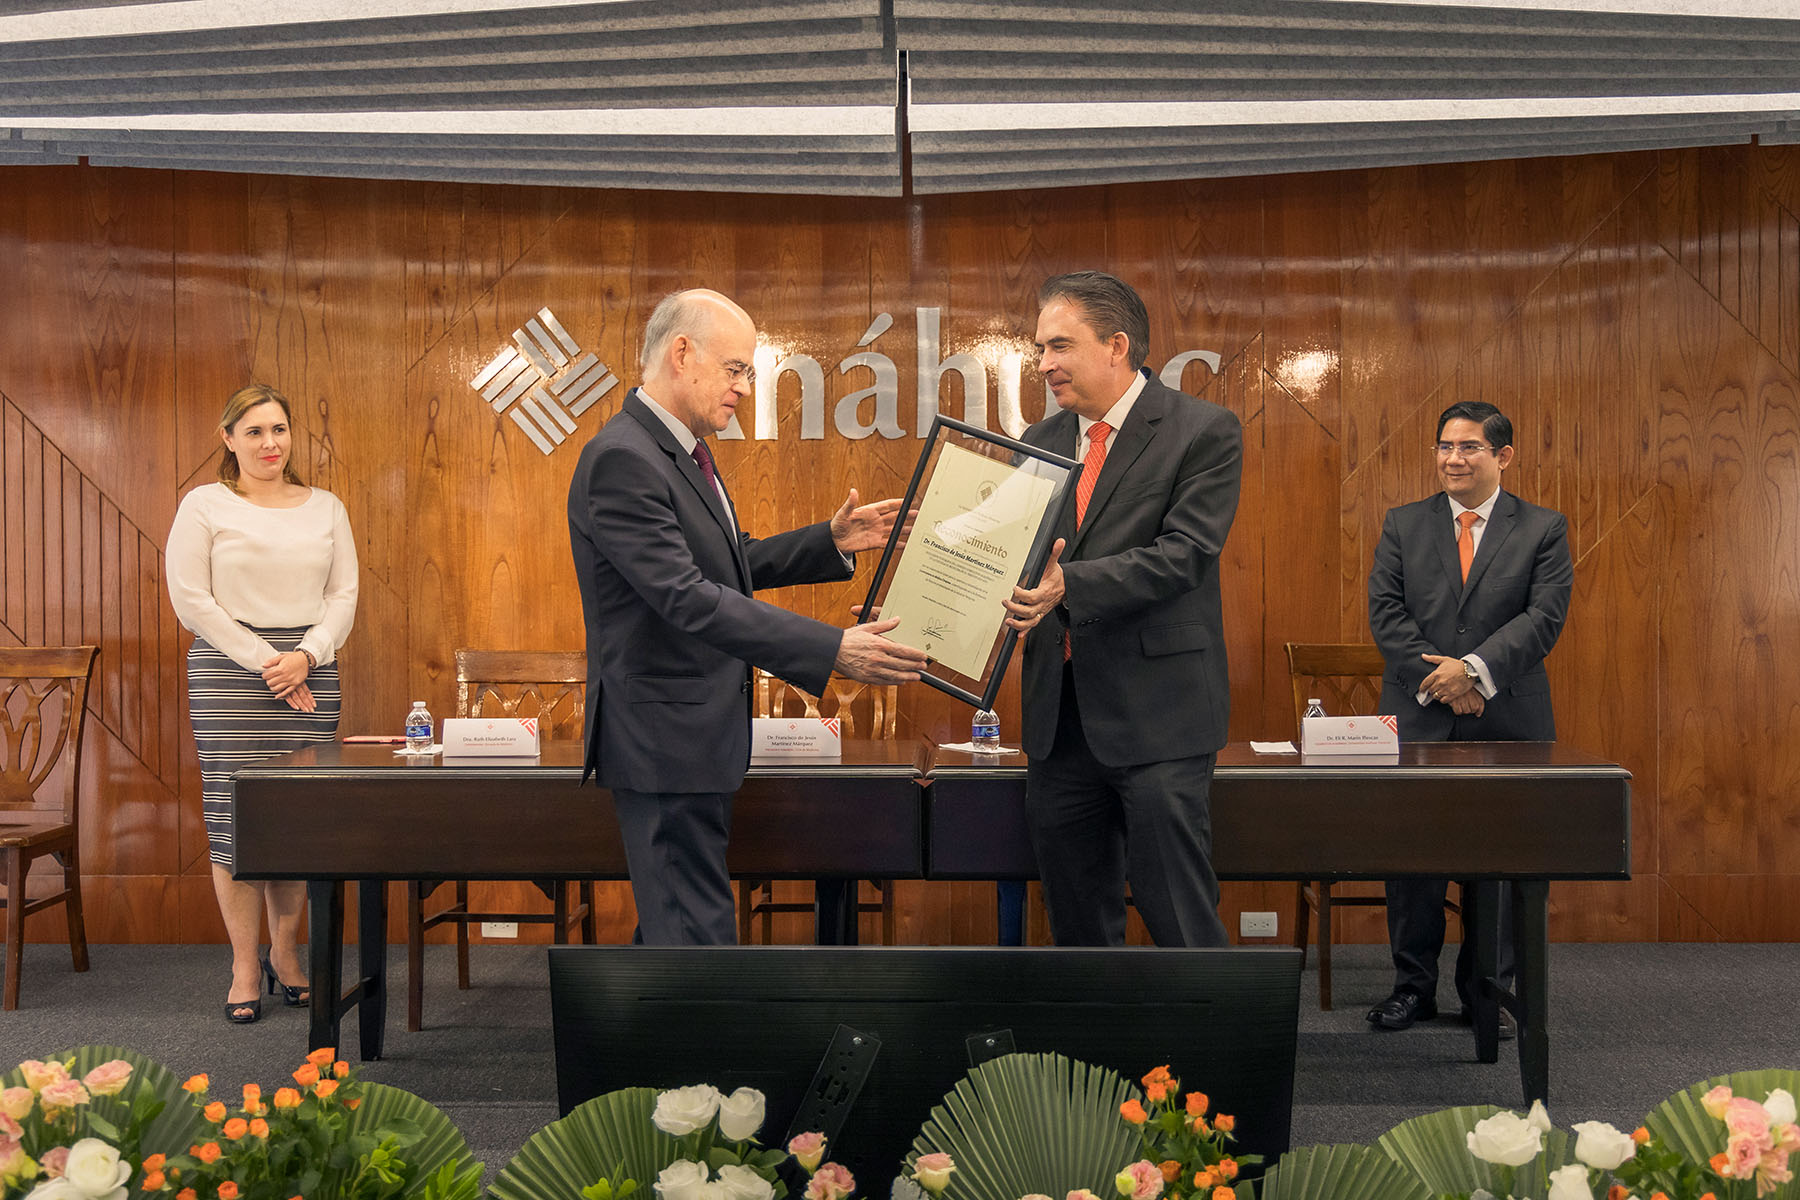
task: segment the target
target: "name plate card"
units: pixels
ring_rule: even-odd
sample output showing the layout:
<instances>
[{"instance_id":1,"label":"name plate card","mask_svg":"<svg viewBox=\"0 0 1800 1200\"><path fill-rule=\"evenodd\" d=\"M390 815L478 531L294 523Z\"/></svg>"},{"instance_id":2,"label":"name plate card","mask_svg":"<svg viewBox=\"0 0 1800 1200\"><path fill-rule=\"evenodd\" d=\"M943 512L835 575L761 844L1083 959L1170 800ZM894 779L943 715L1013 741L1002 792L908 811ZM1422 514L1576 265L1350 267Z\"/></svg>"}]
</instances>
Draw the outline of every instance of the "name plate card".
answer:
<instances>
[{"instance_id":1,"label":"name plate card","mask_svg":"<svg viewBox=\"0 0 1800 1200\"><path fill-rule=\"evenodd\" d=\"M753 718L751 752L753 756L776 756L841 758L841 725L837 718L775 718Z\"/></svg>"},{"instance_id":2,"label":"name plate card","mask_svg":"<svg viewBox=\"0 0 1800 1200\"><path fill-rule=\"evenodd\" d=\"M539 727L537 718L445 718L441 738L445 756L481 757L536 757L539 753Z\"/></svg>"},{"instance_id":3,"label":"name plate card","mask_svg":"<svg viewBox=\"0 0 1800 1200\"><path fill-rule=\"evenodd\" d=\"M1398 754L1397 717L1391 715L1350 717L1309 717L1302 721L1302 752L1309 755L1363 755Z\"/></svg>"}]
</instances>

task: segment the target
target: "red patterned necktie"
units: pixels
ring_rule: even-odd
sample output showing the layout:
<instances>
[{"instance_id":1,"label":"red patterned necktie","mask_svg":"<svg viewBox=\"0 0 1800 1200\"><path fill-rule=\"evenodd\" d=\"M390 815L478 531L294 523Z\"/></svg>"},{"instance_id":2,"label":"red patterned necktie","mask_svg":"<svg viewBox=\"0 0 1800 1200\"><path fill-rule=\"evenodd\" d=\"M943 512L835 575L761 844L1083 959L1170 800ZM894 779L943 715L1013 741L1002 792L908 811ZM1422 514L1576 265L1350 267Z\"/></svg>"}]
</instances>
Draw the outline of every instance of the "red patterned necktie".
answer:
<instances>
[{"instance_id":1,"label":"red patterned necktie","mask_svg":"<svg viewBox=\"0 0 1800 1200\"><path fill-rule=\"evenodd\" d=\"M1078 528L1084 517L1107 453L1105 438L1113 431L1107 423L1100 421L1093 424L1088 430L1089 446L1085 456L1081 475L1078 481L1076 495L1076 523Z\"/></svg>"},{"instance_id":2,"label":"red patterned necktie","mask_svg":"<svg viewBox=\"0 0 1800 1200\"><path fill-rule=\"evenodd\" d=\"M709 484L716 486L716 471L714 461L704 441L697 440L692 453L693 457Z\"/></svg>"},{"instance_id":3,"label":"red patterned necktie","mask_svg":"<svg viewBox=\"0 0 1800 1200\"><path fill-rule=\"evenodd\" d=\"M1457 518L1460 528L1457 541L1462 580L1466 584L1475 552L1472 536L1472 528L1480 515L1474 511L1463 511Z\"/></svg>"}]
</instances>

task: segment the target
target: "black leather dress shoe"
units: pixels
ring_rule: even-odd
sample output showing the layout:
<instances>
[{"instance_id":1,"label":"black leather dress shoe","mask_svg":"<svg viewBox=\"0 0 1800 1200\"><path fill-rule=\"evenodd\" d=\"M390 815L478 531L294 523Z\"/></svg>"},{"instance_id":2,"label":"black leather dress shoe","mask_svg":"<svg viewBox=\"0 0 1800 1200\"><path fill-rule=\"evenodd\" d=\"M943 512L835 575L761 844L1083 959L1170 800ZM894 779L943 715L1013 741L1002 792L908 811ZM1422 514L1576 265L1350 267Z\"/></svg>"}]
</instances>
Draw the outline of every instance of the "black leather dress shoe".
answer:
<instances>
[{"instance_id":1,"label":"black leather dress shoe","mask_svg":"<svg viewBox=\"0 0 1800 1200\"><path fill-rule=\"evenodd\" d=\"M1378 1028L1393 1031L1404 1030L1411 1027L1416 1021L1434 1019L1437 1015L1436 1003L1410 991L1397 991L1368 1012L1367 1020Z\"/></svg>"}]
</instances>

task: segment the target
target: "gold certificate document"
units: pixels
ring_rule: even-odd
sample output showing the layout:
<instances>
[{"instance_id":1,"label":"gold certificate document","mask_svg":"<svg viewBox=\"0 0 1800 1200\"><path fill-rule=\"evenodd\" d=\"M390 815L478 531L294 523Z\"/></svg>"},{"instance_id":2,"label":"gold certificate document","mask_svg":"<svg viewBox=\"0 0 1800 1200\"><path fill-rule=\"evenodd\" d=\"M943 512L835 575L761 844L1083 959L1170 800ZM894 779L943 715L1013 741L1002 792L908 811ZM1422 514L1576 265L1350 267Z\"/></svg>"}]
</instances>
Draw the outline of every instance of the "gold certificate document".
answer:
<instances>
[{"instance_id":1,"label":"gold certificate document","mask_svg":"<svg viewBox=\"0 0 1800 1200\"><path fill-rule=\"evenodd\" d=\"M1060 472L1033 458L1012 464L945 442L880 607L881 618L899 617L901 623L887 637L923 650L954 672L976 679L983 678L1005 615L1002 605L1017 584L1058 489Z\"/></svg>"}]
</instances>

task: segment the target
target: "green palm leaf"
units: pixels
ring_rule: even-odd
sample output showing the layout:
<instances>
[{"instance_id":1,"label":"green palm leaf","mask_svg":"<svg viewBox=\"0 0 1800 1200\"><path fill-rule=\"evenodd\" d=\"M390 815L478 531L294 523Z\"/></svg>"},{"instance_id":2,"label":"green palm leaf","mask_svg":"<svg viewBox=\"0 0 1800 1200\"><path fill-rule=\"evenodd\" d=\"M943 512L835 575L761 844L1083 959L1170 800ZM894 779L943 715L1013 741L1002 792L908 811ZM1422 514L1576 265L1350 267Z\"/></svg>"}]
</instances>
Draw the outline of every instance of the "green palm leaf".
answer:
<instances>
[{"instance_id":1,"label":"green palm leaf","mask_svg":"<svg viewBox=\"0 0 1800 1200\"><path fill-rule=\"evenodd\" d=\"M1491 1164L1475 1157L1467 1148L1467 1134L1482 1120L1502 1110L1492 1105L1452 1108L1422 1115L1402 1123L1377 1140L1379 1148L1422 1180L1431 1195L1469 1193L1480 1187L1498 1195L1545 1195L1551 1170L1573 1161L1572 1141L1566 1131L1553 1129L1543 1137L1543 1150L1530 1162L1516 1169Z\"/></svg>"},{"instance_id":2,"label":"green palm leaf","mask_svg":"<svg viewBox=\"0 0 1800 1200\"><path fill-rule=\"evenodd\" d=\"M1119 1106L1136 1092L1117 1072L1055 1054L1012 1054L976 1066L930 1113L907 1158L908 1173L920 1155L947 1151L956 1163L944 1200L1016 1200L1031 1193L1059 1196L1084 1187L1111 1196L1116 1172L1138 1157L1139 1131L1119 1117Z\"/></svg>"},{"instance_id":3,"label":"green palm leaf","mask_svg":"<svg viewBox=\"0 0 1800 1200\"><path fill-rule=\"evenodd\" d=\"M411 1092L378 1083L360 1083L362 1102L350 1116L349 1135L374 1137L382 1129L416 1136L396 1152L410 1170L410 1182L401 1196L421 1196L428 1182L449 1162L454 1180L460 1185L466 1181L471 1193L482 1169L459 1130L439 1109ZM343 1194L356 1171L352 1168L325 1173L317 1194L327 1196Z\"/></svg>"},{"instance_id":4,"label":"green palm leaf","mask_svg":"<svg viewBox=\"0 0 1800 1200\"><path fill-rule=\"evenodd\" d=\"M1421 1179L1401 1163L1372 1147L1357 1145L1333 1145L1298 1148L1283 1155L1265 1175L1261 1185L1260 1200L1319 1200L1322 1196L1335 1200L1432 1200L1433 1195Z\"/></svg>"},{"instance_id":5,"label":"green palm leaf","mask_svg":"<svg viewBox=\"0 0 1800 1200\"><path fill-rule=\"evenodd\" d=\"M45 1061L73 1062L69 1070L79 1079L101 1064L117 1059L131 1063L133 1070L125 1088L115 1097L94 1097L83 1107L87 1114L122 1132L127 1129L134 1108L158 1102L163 1106L159 1115L145 1125L138 1149L138 1157L159 1152L167 1154L185 1152L209 1126L181 1088L181 1082L164 1066L133 1050L118 1046L86 1045L47 1056ZM24 1085L23 1071L16 1068L0 1079L0 1088ZM118 1142L115 1136L105 1137L110 1142Z\"/></svg>"},{"instance_id":6,"label":"green palm leaf","mask_svg":"<svg viewBox=\"0 0 1800 1200\"><path fill-rule=\"evenodd\" d=\"M1774 1088L1786 1089L1790 1095L1800 1096L1800 1070L1776 1068L1728 1074L1696 1083L1666 1099L1646 1116L1644 1124L1657 1139L1693 1162L1703 1164L1726 1147L1726 1133L1723 1123L1709 1115L1701 1104L1701 1098L1714 1087L1722 1084L1729 1087L1734 1095L1762 1102ZM1800 1177L1767 1194L1777 1200L1794 1200L1800 1196Z\"/></svg>"},{"instance_id":7,"label":"green palm leaf","mask_svg":"<svg viewBox=\"0 0 1800 1200\"><path fill-rule=\"evenodd\" d=\"M617 1090L591 1099L533 1135L492 1182L488 1193L496 1200L579 1200L581 1190L622 1170L623 1177L637 1181L643 1196L661 1170L679 1157L677 1139L657 1129L651 1120L658 1090L640 1087Z\"/></svg>"}]
</instances>

